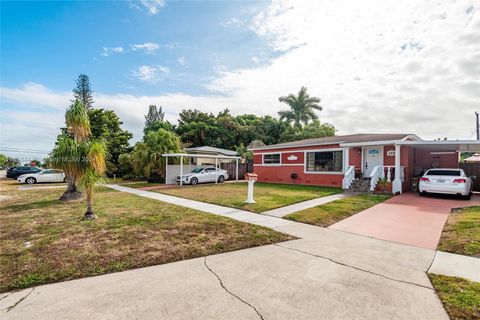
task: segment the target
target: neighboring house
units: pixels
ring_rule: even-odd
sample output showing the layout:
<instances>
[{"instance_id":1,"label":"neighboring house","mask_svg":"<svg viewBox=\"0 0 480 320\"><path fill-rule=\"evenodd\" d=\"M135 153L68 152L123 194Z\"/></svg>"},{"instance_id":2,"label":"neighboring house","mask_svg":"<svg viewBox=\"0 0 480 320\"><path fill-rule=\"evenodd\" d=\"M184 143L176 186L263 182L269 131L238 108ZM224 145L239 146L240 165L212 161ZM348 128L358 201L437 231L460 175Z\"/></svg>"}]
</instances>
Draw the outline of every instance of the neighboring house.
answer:
<instances>
[{"instance_id":1,"label":"neighboring house","mask_svg":"<svg viewBox=\"0 0 480 320\"><path fill-rule=\"evenodd\" d=\"M464 162L469 163L480 163L480 154L478 153L477 153L473 154L473 155L469 157L464 159Z\"/></svg>"},{"instance_id":2,"label":"neighboring house","mask_svg":"<svg viewBox=\"0 0 480 320\"><path fill-rule=\"evenodd\" d=\"M214 156L227 156L232 157L237 155L236 151L233 151L214 147L206 146L197 147L187 148L184 150L189 154L194 154ZM191 164L196 165L215 165L215 158L208 158L196 157L191 159Z\"/></svg>"},{"instance_id":3,"label":"neighboring house","mask_svg":"<svg viewBox=\"0 0 480 320\"><path fill-rule=\"evenodd\" d=\"M457 140L431 141L425 141L413 134L354 134L349 135L310 139L265 146L251 149L254 159L254 170L258 175L258 181L282 183L305 184L341 187L348 190L354 181L365 178L368 187L373 190L380 177L387 177L392 183L392 189L395 193L409 190L411 178L420 176L425 170L434 167L459 168L459 153L465 151L473 152L480 151L480 141L473 140L461 141Z\"/></svg>"}]
</instances>

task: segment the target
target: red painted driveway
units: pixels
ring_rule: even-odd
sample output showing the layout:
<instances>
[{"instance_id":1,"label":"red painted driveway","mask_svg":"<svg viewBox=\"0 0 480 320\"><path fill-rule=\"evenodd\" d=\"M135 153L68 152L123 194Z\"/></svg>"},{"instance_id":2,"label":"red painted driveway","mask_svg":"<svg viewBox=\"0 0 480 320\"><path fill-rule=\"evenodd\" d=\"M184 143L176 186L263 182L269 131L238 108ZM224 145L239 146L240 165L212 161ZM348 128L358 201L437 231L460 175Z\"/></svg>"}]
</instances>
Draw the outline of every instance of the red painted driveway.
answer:
<instances>
[{"instance_id":1,"label":"red painted driveway","mask_svg":"<svg viewBox=\"0 0 480 320\"><path fill-rule=\"evenodd\" d=\"M452 208L456 208L476 205L480 205L480 196L473 196L471 201L435 197L431 196L427 197L421 197L415 193L406 193L392 198L384 202L339 222L329 227L329 228L371 237L430 249L436 249L444 225Z\"/></svg>"}]
</instances>

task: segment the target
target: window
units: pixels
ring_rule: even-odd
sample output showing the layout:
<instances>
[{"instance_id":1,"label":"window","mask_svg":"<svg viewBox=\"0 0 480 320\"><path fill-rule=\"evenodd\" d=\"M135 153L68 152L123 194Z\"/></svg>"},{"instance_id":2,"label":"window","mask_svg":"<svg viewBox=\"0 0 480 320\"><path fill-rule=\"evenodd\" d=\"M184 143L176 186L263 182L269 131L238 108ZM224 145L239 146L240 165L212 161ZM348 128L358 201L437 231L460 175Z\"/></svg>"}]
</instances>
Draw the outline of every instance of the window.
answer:
<instances>
[{"instance_id":1,"label":"window","mask_svg":"<svg viewBox=\"0 0 480 320\"><path fill-rule=\"evenodd\" d=\"M343 151L321 151L319 152L307 152L306 163L306 172L343 172Z\"/></svg>"},{"instance_id":2,"label":"window","mask_svg":"<svg viewBox=\"0 0 480 320\"><path fill-rule=\"evenodd\" d=\"M461 176L461 174L460 170L430 170L425 174L428 176Z\"/></svg>"},{"instance_id":3,"label":"window","mask_svg":"<svg viewBox=\"0 0 480 320\"><path fill-rule=\"evenodd\" d=\"M263 157L263 164L280 164L280 154L264 154Z\"/></svg>"}]
</instances>

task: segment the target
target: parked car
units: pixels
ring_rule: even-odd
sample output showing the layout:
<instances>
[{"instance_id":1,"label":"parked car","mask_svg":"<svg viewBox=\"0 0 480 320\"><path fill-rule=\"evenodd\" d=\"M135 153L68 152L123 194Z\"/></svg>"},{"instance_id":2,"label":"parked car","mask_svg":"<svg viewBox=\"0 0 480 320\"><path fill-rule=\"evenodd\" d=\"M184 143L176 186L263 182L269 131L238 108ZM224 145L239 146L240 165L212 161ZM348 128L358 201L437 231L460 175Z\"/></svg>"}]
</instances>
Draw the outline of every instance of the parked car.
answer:
<instances>
[{"instance_id":1,"label":"parked car","mask_svg":"<svg viewBox=\"0 0 480 320\"><path fill-rule=\"evenodd\" d=\"M47 169L39 172L26 174L22 175L17 178L18 183L34 184L37 183L58 182L65 182L65 175L62 170L51 169Z\"/></svg>"},{"instance_id":2,"label":"parked car","mask_svg":"<svg viewBox=\"0 0 480 320\"><path fill-rule=\"evenodd\" d=\"M419 179L419 191L421 195L425 195L429 193L449 194L461 196L467 199L470 199L472 194L472 188L473 184L471 180L477 177L468 177L462 169L430 169Z\"/></svg>"},{"instance_id":3,"label":"parked car","mask_svg":"<svg viewBox=\"0 0 480 320\"><path fill-rule=\"evenodd\" d=\"M13 167L9 169L8 169L6 174L7 178L17 179L20 175L27 174L33 174L41 171L43 170L37 167L27 166L20 166L18 167Z\"/></svg>"},{"instance_id":4,"label":"parked car","mask_svg":"<svg viewBox=\"0 0 480 320\"><path fill-rule=\"evenodd\" d=\"M222 169L217 169L217 170L213 167L210 168L196 168L191 172L187 174L182 175L182 184L188 184L195 185L199 183L215 182L216 178L219 183L223 183L224 181L228 179L228 172ZM177 176L176 181L180 183L180 176Z\"/></svg>"}]
</instances>

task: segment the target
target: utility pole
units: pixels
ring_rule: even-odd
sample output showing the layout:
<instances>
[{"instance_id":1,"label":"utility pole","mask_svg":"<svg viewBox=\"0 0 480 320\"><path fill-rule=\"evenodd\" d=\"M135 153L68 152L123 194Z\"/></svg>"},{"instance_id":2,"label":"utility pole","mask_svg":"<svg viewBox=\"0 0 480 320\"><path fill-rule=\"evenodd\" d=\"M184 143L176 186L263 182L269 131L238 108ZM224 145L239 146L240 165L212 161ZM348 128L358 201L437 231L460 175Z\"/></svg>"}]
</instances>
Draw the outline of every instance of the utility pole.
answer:
<instances>
[{"instance_id":1,"label":"utility pole","mask_svg":"<svg viewBox=\"0 0 480 320\"><path fill-rule=\"evenodd\" d=\"M477 140L480 140L480 128L479 117L479 113L477 112L475 112L476 118L476 134Z\"/></svg>"}]
</instances>

